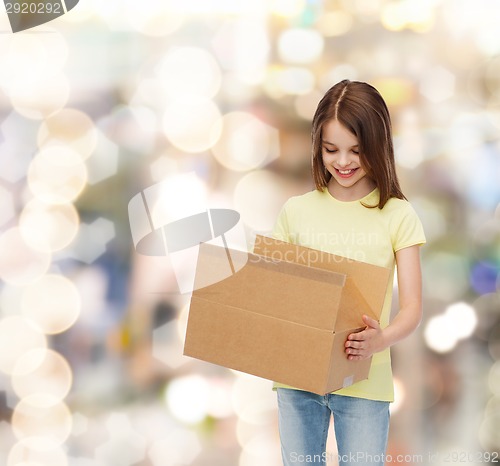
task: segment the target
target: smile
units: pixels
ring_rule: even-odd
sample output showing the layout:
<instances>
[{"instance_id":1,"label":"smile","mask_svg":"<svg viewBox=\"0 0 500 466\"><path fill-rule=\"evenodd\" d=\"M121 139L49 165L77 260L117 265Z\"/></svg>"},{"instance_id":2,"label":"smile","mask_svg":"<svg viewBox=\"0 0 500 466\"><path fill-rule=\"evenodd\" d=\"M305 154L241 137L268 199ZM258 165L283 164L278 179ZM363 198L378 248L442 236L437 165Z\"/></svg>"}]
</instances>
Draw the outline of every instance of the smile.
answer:
<instances>
[{"instance_id":1,"label":"smile","mask_svg":"<svg viewBox=\"0 0 500 466\"><path fill-rule=\"evenodd\" d=\"M344 170L336 169L337 172L341 177L346 178L350 177L351 176L356 172L357 168L353 169Z\"/></svg>"}]
</instances>

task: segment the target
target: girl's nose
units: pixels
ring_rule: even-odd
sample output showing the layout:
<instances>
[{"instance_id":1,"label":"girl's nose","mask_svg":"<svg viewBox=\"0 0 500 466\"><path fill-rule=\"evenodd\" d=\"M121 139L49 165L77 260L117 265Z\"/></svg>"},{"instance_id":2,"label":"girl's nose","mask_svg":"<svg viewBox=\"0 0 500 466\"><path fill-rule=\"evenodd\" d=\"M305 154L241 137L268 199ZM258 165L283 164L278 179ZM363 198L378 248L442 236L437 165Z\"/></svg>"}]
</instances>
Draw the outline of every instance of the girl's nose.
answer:
<instances>
[{"instance_id":1,"label":"girl's nose","mask_svg":"<svg viewBox=\"0 0 500 466\"><path fill-rule=\"evenodd\" d=\"M346 154L339 154L337 161L337 162L340 167L346 167L350 162Z\"/></svg>"}]
</instances>

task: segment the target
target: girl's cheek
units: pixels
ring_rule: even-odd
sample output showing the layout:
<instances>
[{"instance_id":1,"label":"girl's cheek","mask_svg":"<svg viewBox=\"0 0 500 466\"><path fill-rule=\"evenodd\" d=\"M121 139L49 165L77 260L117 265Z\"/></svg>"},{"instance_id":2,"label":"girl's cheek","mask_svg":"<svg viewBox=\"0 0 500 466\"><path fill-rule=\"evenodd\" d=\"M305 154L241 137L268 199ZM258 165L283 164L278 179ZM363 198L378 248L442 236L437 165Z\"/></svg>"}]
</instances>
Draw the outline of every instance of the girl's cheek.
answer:
<instances>
[{"instance_id":1,"label":"girl's cheek","mask_svg":"<svg viewBox=\"0 0 500 466\"><path fill-rule=\"evenodd\" d=\"M323 163L326 165L328 165L332 163L333 161L333 157L330 155L323 155Z\"/></svg>"}]
</instances>

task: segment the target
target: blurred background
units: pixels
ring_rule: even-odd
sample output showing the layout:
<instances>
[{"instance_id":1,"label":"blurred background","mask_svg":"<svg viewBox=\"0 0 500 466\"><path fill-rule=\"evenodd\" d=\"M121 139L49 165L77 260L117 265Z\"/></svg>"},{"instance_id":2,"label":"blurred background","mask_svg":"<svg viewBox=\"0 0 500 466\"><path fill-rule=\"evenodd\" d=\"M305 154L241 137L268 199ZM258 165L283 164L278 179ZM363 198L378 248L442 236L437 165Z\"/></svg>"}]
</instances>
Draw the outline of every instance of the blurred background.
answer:
<instances>
[{"instance_id":1,"label":"blurred background","mask_svg":"<svg viewBox=\"0 0 500 466\"><path fill-rule=\"evenodd\" d=\"M141 0L82 0L73 10L56 21L13 35L2 4L0 11L0 413L0 466L178 466L268 466L281 465L275 395L267 381L182 356L190 294L179 292L173 263L166 257L141 255L136 251L128 215L128 201L151 187L162 186L164 214L175 220L193 211L195 203L238 210L249 248L256 233L268 233L285 199L312 189L310 170L310 121L319 99L330 86L344 78L368 81L380 90L392 112L398 169L403 189L422 219L429 243L422 249L426 317L416 333L392 349L396 391L388 453L401 465L500 462L500 64L499 3L493 0ZM328 449L334 457L335 445L330 437Z\"/></svg>"}]
</instances>

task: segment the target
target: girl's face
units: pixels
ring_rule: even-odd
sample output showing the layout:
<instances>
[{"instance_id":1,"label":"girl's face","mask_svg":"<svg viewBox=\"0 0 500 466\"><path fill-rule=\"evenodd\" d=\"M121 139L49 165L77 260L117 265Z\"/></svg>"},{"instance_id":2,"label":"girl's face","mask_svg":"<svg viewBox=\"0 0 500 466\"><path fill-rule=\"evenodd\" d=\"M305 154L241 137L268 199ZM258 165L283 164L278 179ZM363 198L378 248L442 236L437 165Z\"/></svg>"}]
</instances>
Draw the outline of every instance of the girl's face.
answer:
<instances>
[{"instance_id":1,"label":"girl's face","mask_svg":"<svg viewBox=\"0 0 500 466\"><path fill-rule=\"evenodd\" d=\"M325 168L330 172L332 176L328 184L329 191L336 197L347 200L355 200L365 196L373 190L375 185L372 179L368 177L364 168L362 167L359 154L359 146L357 137L337 120L330 120L322 127L322 157Z\"/></svg>"}]
</instances>

